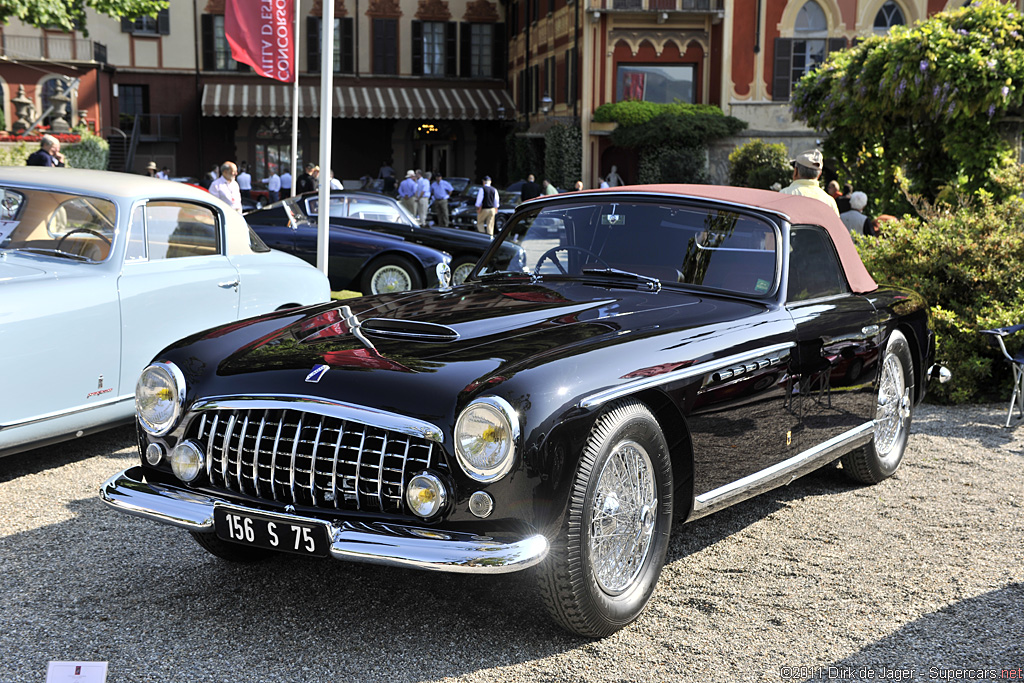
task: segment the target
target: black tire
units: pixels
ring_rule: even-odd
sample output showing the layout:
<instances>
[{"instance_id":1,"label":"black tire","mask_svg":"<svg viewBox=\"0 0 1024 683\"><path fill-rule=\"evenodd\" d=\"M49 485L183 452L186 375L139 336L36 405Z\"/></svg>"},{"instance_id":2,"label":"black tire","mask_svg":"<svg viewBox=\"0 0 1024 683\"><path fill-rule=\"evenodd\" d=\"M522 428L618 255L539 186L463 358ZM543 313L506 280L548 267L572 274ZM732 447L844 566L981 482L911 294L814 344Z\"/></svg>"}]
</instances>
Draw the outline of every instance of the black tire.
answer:
<instances>
[{"instance_id":1,"label":"black tire","mask_svg":"<svg viewBox=\"0 0 1024 683\"><path fill-rule=\"evenodd\" d=\"M360 289L364 295L410 291L423 288L423 278L418 267L405 257L394 255L385 255L375 259L367 266L361 279Z\"/></svg>"},{"instance_id":2,"label":"black tire","mask_svg":"<svg viewBox=\"0 0 1024 683\"><path fill-rule=\"evenodd\" d=\"M538 570L538 582L542 600L554 620L573 633L590 638L604 638L636 620L648 603L660 576L669 542L673 510L673 476L668 447L659 425L647 407L634 399L615 403L596 421L576 471L567 518L555 535L548 557ZM627 499L623 495L632 495L634 505ZM634 475L624 480L623 474Z\"/></svg>"},{"instance_id":3,"label":"black tire","mask_svg":"<svg viewBox=\"0 0 1024 683\"><path fill-rule=\"evenodd\" d=\"M503 228L507 222L508 217L502 214L499 214L495 216L494 234L497 235Z\"/></svg>"},{"instance_id":4,"label":"black tire","mask_svg":"<svg viewBox=\"0 0 1024 683\"><path fill-rule=\"evenodd\" d=\"M458 285L463 283L465 279L475 266L478 259L468 256L460 256L453 260L452 267L452 285Z\"/></svg>"},{"instance_id":5,"label":"black tire","mask_svg":"<svg viewBox=\"0 0 1024 683\"><path fill-rule=\"evenodd\" d=\"M197 543L208 552L217 557L234 563L253 563L262 561L274 555L274 551L227 542L212 533L189 532Z\"/></svg>"},{"instance_id":6,"label":"black tire","mask_svg":"<svg viewBox=\"0 0 1024 683\"><path fill-rule=\"evenodd\" d=\"M909 344L905 336L900 331L894 331L889 339L879 367L878 390L874 434L869 444L842 457L842 467L847 476L860 483L874 484L892 476L901 465L908 439L914 404L914 374L912 357Z\"/></svg>"}]
</instances>

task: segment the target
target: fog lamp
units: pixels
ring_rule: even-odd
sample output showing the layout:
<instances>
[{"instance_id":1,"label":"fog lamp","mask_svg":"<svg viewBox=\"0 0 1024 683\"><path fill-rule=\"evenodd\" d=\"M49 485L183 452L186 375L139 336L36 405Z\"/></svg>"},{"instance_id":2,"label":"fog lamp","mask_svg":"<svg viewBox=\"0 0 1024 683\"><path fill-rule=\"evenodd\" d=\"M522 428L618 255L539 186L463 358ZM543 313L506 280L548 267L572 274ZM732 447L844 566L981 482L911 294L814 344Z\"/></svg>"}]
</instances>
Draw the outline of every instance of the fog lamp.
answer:
<instances>
[{"instance_id":1,"label":"fog lamp","mask_svg":"<svg viewBox=\"0 0 1024 683\"><path fill-rule=\"evenodd\" d=\"M195 441L186 441L179 444L170 452L170 462L173 473L181 480L185 482L192 482L198 477L205 467L204 455L200 446Z\"/></svg>"},{"instance_id":2,"label":"fog lamp","mask_svg":"<svg viewBox=\"0 0 1024 683\"><path fill-rule=\"evenodd\" d=\"M437 515L446 505L448 495L444 485L437 476L429 472L423 472L411 478L406 490L406 502L412 512L418 516L425 519Z\"/></svg>"}]
</instances>

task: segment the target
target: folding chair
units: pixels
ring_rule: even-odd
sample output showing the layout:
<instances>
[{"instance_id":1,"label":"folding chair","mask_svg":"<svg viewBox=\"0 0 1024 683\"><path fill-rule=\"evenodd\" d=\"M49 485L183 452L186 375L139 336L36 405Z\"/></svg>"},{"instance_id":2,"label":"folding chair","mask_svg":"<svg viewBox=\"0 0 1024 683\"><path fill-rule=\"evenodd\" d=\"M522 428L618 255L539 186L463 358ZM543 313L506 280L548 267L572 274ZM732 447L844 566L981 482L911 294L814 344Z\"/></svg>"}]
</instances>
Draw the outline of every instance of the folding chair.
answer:
<instances>
[{"instance_id":1,"label":"folding chair","mask_svg":"<svg viewBox=\"0 0 1024 683\"><path fill-rule=\"evenodd\" d=\"M1014 375L1014 386L1009 405L1006 427L1009 427L1014 406L1018 407L1019 418L1024 418L1024 350L1018 351L1016 355L1011 355L1005 345L1004 338L1024 329L1024 324L1019 324L1014 326L981 331L985 334L991 335L990 342L999 348L1005 358L1011 365Z\"/></svg>"}]
</instances>

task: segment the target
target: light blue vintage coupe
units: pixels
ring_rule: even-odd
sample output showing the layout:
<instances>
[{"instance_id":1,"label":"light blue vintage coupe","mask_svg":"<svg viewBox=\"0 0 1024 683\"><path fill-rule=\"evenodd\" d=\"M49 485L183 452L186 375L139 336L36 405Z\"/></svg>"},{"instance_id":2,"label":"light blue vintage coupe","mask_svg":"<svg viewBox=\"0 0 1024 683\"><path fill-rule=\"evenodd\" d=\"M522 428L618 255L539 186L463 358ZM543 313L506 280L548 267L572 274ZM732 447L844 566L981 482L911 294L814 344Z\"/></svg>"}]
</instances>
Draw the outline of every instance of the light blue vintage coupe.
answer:
<instances>
[{"instance_id":1,"label":"light blue vintage coupe","mask_svg":"<svg viewBox=\"0 0 1024 683\"><path fill-rule=\"evenodd\" d=\"M133 419L135 381L156 352L174 341L210 327L280 309L329 300L328 278L304 261L267 248L237 213L205 191L176 183L125 174L60 168L0 167L0 355L4 365L0 409L0 456L98 431Z\"/></svg>"}]
</instances>

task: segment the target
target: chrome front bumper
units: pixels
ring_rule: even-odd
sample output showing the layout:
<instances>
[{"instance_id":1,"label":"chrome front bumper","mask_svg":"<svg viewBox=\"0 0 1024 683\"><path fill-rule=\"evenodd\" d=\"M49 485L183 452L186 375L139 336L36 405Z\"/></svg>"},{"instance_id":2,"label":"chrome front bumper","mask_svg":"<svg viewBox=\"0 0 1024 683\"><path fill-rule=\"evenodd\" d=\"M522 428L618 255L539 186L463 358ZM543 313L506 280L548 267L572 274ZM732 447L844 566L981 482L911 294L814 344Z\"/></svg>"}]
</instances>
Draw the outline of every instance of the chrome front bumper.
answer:
<instances>
[{"instance_id":1,"label":"chrome front bumper","mask_svg":"<svg viewBox=\"0 0 1024 683\"><path fill-rule=\"evenodd\" d=\"M382 522L360 523L344 521L330 526L331 554L334 559L446 572L492 574L515 572L535 565L543 560L549 550L546 536L538 534L507 542L473 534ZM237 509L247 509L232 502L182 488L144 481L141 467L132 467L110 478L100 489L100 497L107 504L122 512L197 532L213 533L213 506L223 503ZM298 521L308 519L298 515L291 515ZM255 515L266 511L249 508Z\"/></svg>"}]
</instances>

